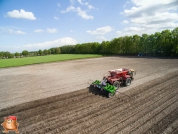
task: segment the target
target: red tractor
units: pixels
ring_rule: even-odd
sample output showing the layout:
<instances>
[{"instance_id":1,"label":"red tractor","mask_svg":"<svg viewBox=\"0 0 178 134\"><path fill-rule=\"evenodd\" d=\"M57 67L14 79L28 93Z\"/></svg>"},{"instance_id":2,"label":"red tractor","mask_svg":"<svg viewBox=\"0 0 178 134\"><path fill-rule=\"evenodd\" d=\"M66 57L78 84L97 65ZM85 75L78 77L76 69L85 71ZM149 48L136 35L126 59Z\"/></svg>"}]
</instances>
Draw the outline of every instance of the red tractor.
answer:
<instances>
[{"instance_id":1,"label":"red tractor","mask_svg":"<svg viewBox=\"0 0 178 134\"><path fill-rule=\"evenodd\" d=\"M98 88L103 92L104 92L108 94L108 97L110 97L114 96L116 92L119 88L122 83L123 85L127 86L131 85L131 81L134 79L134 75L136 74L135 70L131 69L122 68L120 69L110 70L109 73L109 75L103 77L103 81L101 81L97 80L92 83L92 85L95 85L93 86Z\"/></svg>"},{"instance_id":2,"label":"red tractor","mask_svg":"<svg viewBox=\"0 0 178 134\"><path fill-rule=\"evenodd\" d=\"M126 85L124 86L128 86L130 85L132 80L134 79L134 75L137 73L132 69L121 68L121 69L110 70L109 73L109 75L105 76L104 76L102 81L96 80L93 82L92 83L93 86L98 88L103 93L108 95L108 97L110 97L114 96L116 92L119 88L121 84Z\"/></svg>"},{"instance_id":3,"label":"red tractor","mask_svg":"<svg viewBox=\"0 0 178 134\"><path fill-rule=\"evenodd\" d=\"M117 86L117 90L120 86L120 84L125 84L123 85L127 86L131 85L131 81L134 79L134 75L136 74L135 70L131 69L128 69L123 68L119 69L111 70L109 71L110 75L106 76L104 76L103 80L108 83L115 86L116 88Z\"/></svg>"}]
</instances>

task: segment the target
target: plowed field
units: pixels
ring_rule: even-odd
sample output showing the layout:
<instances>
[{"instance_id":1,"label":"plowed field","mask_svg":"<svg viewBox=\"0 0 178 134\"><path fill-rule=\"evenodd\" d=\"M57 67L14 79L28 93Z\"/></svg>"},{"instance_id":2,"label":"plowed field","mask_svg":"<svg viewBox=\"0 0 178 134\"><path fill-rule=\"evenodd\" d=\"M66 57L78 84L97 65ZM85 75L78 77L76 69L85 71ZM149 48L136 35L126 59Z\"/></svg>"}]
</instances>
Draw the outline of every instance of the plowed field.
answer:
<instances>
[{"instance_id":1,"label":"plowed field","mask_svg":"<svg viewBox=\"0 0 178 134\"><path fill-rule=\"evenodd\" d=\"M10 105L3 105L0 111L0 123L3 122L3 118L10 115L14 115L18 117L19 128L19 132L25 134L54 134L59 133L70 134L81 133L94 134L103 133L107 134L120 133L127 133L138 134L142 133L157 134L167 134L171 133L176 134L178 133L178 59L157 59L135 58L124 58L113 57L109 58L105 58L91 59L87 61L85 67L90 66L86 69L91 69L89 76L93 76L100 77L97 75L102 73L110 67L112 69L116 68L116 65L120 68L124 66L117 65L119 63L123 63L125 67L137 69L137 74L130 87L121 87L120 91L112 98L108 98L104 95L101 95L98 90L92 87L92 86L71 92L61 94L59 93L55 95L39 97L40 99L36 99L32 98L31 101L19 104L14 102ZM84 61L79 59L76 63L71 65L72 67L76 67ZM110 59L110 64L104 64L106 60ZM76 82L79 77L76 69ZM0 86L4 83L1 77ZM75 61L71 61L66 63L68 65ZM101 67L95 69L94 65ZM66 81L74 81L71 79L66 79ZM103 63L102 66L96 64L98 63ZM3 104L3 99L1 99L1 103ZM1 127L0 132L4 129ZM60 65L62 63L55 63ZM79 70L82 72L83 68ZM87 83L87 80L83 80ZM118 63L115 61L118 60ZM102 71L98 70L102 69Z\"/></svg>"}]
</instances>

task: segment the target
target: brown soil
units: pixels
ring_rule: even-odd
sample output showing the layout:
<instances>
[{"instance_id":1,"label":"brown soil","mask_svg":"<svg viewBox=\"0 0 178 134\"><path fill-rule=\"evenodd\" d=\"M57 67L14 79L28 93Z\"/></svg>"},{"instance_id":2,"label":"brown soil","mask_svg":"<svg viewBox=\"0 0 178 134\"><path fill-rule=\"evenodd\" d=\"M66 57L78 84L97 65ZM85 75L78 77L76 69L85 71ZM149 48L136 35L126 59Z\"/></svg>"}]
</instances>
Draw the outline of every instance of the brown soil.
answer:
<instances>
[{"instance_id":1,"label":"brown soil","mask_svg":"<svg viewBox=\"0 0 178 134\"><path fill-rule=\"evenodd\" d=\"M3 118L10 115L14 115L18 117L19 128L19 132L25 134L50 133L48 134L64 133L68 134L81 133L105 133L109 134L116 133L131 133L136 134L140 133L167 134L171 133L178 134L178 59L161 59L131 58L109 57L107 58L102 58L83 60L71 61L48 64L23 67L0 70L4 77L0 78L1 95L0 102L0 123L3 122ZM137 72L135 79L130 87L121 87L120 91L112 98L108 98L104 95L102 95L94 88L92 86L81 90L77 89L83 87L79 84L83 80L86 85L89 84L90 79L100 79L106 70L123 67L134 68ZM44 86L43 90L38 90L36 83L39 83L42 76L44 77L43 86ZM54 87L60 85L52 82L52 73L55 79L57 79L63 83L63 87ZM66 89L65 85L72 87L70 91L64 92L62 91ZM30 85L35 88L34 91L26 89L24 89ZM29 74L35 75L35 71L40 76L33 77ZM16 85L14 81L20 82L21 86ZM19 95L17 89L18 89L24 93ZM14 76L20 75L23 76L18 79ZM8 96L13 98L8 98L9 103L5 101ZM68 79L69 70L72 75ZM27 70L31 68L32 74ZM53 87L58 88L58 90L53 90ZM44 68L38 72L38 68ZM50 90L45 86L51 86ZM0 132L4 129L0 126ZM13 102L19 99L22 101ZM14 70L18 70L20 72L15 72ZM78 79L84 77L81 81ZM39 96L39 99L38 99L34 96ZM31 99L25 99L27 96ZM65 72L61 72L61 68ZM56 77L58 73L60 77ZM14 83L14 87L10 85ZM17 96L13 96L15 92Z\"/></svg>"}]
</instances>

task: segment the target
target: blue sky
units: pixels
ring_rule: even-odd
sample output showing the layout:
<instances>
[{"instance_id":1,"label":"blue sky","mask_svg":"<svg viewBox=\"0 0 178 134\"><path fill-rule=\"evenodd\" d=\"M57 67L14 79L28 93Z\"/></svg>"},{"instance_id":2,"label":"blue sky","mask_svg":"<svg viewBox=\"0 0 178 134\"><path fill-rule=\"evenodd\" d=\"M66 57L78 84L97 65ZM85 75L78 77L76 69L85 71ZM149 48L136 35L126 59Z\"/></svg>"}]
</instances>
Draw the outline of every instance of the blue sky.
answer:
<instances>
[{"instance_id":1,"label":"blue sky","mask_svg":"<svg viewBox=\"0 0 178 134\"><path fill-rule=\"evenodd\" d=\"M178 0L109 0L0 0L0 51L8 51L12 53L17 52L22 52L23 50L34 51L41 49L42 50L65 45L74 45L78 43L96 42L100 42L114 39L121 36L132 35L136 34L141 35L144 33L150 34L167 29L171 30L178 27Z\"/></svg>"}]
</instances>

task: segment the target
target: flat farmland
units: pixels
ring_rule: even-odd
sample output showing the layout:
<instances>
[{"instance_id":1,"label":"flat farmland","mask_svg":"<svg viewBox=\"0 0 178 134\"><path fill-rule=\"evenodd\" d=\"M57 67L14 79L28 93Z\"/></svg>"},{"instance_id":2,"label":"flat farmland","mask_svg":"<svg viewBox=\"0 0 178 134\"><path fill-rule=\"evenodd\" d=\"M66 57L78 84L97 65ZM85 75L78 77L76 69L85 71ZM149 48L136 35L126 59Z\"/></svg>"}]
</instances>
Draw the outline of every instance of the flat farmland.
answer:
<instances>
[{"instance_id":1,"label":"flat farmland","mask_svg":"<svg viewBox=\"0 0 178 134\"><path fill-rule=\"evenodd\" d=\"M4 69L0 69L0 122L3 122L3 117L14 115L18 117L19 129L19 133L30 134L42 134L47 133L51 134L62 133L66 134L83 133L91 133L95 134L102 133L108 134L117 133L131 133L135 134L146 133L161 134L178 133L178 59L170 59L127 57L102 57L104 58L99 58L59 62L11 68ZM121 87L114 98L109 98L100 94L97 90L90 86L91 80L100 79L106 74L108 70L114 69L123 68L134 68L137 72L135 79L129 87ZM3 130L2 126L0 130L1 132Z\"/></svg>"}]
</instances>

